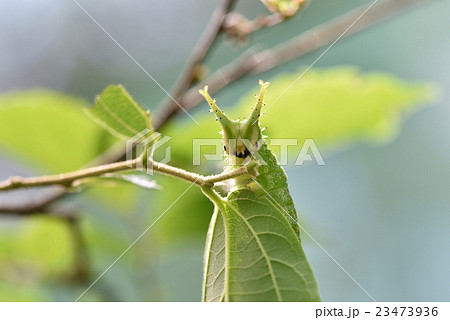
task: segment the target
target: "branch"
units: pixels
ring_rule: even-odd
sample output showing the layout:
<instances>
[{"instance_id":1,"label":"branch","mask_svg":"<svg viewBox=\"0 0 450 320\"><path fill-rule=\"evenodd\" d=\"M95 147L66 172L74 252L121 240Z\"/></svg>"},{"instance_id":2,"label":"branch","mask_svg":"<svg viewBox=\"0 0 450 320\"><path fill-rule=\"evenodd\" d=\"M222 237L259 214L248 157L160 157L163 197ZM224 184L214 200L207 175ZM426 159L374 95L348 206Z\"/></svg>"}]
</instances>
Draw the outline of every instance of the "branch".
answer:
<instances>
[{"instance_id":1,"label":"branch","mask_svg":"<svg viewBox=\"0 0 450 320\"><path fill-rule=\"evenodd\" d=\"M227 14L225 19L223 23L223 31L229 35L239 40L245 40L248 35L257 31L265 27L270 27L281 23L289 18L277 12L269 15L265 15L257 17L253 20L249 20L239 13L232 12Z\"/></svg>"},{"instance_id":2,"label":"branch","mask_svg":"<svg viewBox=\"0 0 450 320\"><path fill-rule=\"evenodd\" d=\"M318 49L328 44L331 44L345 32L342 37L346 37L386 20L396 16L406 9L424 3L432 1L430 0L384 0L378 2L369 10L348 30L347 29L350 25L356 21L367 8L367 5L361 6L304 33L282 44L261 53L261 59L256 68L252 70L252 73L260 73L268 70Z\"/></svg>"},{"instance_id":3,"label":"branch","mask_svg":"<svg viewBox=\"0 0 450 320\"><path fill-rule=\"evenodd\" d=\"M80 221L76 219L66 219L69 230L70 235L72 239L73 246L72 251L73 249L73 270L70 278L74 281L79 284L85 284L89 278L90 272L90 264L86 242L84 238L81 230Z\"/></svg>"},{"instance_id":4,"label":"branch","mask_svg":"<svg viewBox=\"0 0 450 320\"><path fill-rule=\"evenodd\" d=\"M109 173L128 170L135 168L142 162L142 159L138 158L129 161L125 161L84 169L62 174L36 177L27 178L17 177L12 177L4 181L0 182L0 191L5 191L15 189L31 188L34 187L60 185L58 186L70 187L78 185L81 179L92 177L97 177ZM235 169L221 174L210 176L205 176L194 173L175 167L148 159L147 166L150 166L154 171L196 184L201 187L212 187L216 183L249 173L245 167Z\"/></svg>"},{"instance_id":5,"label":"branch","mask_svg":"<svg viewBox=\"0 0 450 320\"><path fill-rule=\"evenodd\" d=\"M335 18L303 33L298 36L270 49L257 53L252 49L246 52L227 65L217 71L201 83L191 89L181 98L180 102L187 111L195 107L203 101L202 97L198 94L198 90L202 88L207 84L211 93L215 93L225 87L229 84L249 74L257 74L268 70L287 62L305 55L324 46L333 42L367 9L367 4ZM432 1L430 0L383 0L373 7L349 30L342 37L346 37L395 16L406 9L424 3ZM158 122L161 127L174 115L172 114ZM175 109L175 113L179 111Z\"/></svg>"},{"instance_id":6,"label":"branch","mask_svg":"<svg viewBox=\"0 0 450 320\"><path fill-rule=\"evenodd\" d=\"M51 209L53 203L58 199L67 194L65 189L60 187L55 187L50 190L44 191L27 201L14 204L1 204L0 200L0 213L12 214L27 215L49 214L49 213L55 211ZM60 216L60 212L54 214ZM61 214L61 216L65 216L65 214Z\"/></svg>"},{"instance_id":7,"label":"branch","mask_svg":"<svg viewBox=\"0 0 450 320\"><path fill-rule=\"evenodd\" d=\"M4 191L14 189L37 187L43 186L56 185L67 187L73 186L75 182L81 179L91 177L100 176L102 174L128 170L137 166L137 160L131 160L99 166L62 174L28 178L16 177L12 177L0 183L0 191Z\"/></svg>"},{"instance_id":8,"label":"branch","mask_svg":"<svg viewBox=\"0 0 450 320\"><path fill-rule=\"evenodd\" d=\"M232 170L215 175L205 177L205 180L206 184L209 183L213 185L216 183L224 181L231 179L248 174L249 174L249 172L246 166L242 166Z\"/></svg>"},{"instance_id":9,"label":"branch","mask_svg":"<svg viewBox=\"0 0 450 320\"><path fill-rule=\"evenodd\" d=\"M235 0L222 0L213 13L206 27L204 32L197 43L194 47L191 53L187 63L183 71L179 77L172 91L172 96L175 99L167 98L161 107L164 113L157 121L154 125L156 129L161 126L161 119L167 118L169 114L176 113L179 109L178 105L176 102L185 92L193 82L195 82L200 65L210 50L222 28L223 23L227 14L232 8L234 6Z\"/></svg>"},{"instance_id":10,"label":"branch","mask_svg":"<svg viewBox=\"0 0 450 320\"><path fill-rule=\"evenodd\" d=\"M60 186L55 186L47 190L43 191L37 194L32 197L28 197L27 201L22 201L12 204L3 204L0 198L0 213L26 215L45 214L64 218L71 217L75 217L76 214L68 214L58 208L54 208L53 203L64 196L69 195L66 189ZM110 163L116 161L122 157L123 153L122 147L119 151L119 145L114 145L91 161L86 167L95 166L104 163Z\"/></svg>"}]
</instances>

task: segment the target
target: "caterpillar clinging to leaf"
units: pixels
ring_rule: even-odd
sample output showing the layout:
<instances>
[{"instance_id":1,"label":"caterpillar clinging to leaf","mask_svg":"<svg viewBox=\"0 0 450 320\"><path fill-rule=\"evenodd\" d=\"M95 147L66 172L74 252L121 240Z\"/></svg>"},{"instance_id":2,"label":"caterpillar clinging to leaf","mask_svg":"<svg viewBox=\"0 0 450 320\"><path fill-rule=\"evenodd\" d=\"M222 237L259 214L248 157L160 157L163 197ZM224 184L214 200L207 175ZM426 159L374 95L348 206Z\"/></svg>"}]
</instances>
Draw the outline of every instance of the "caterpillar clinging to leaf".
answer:
<instances>
[{"instance_id":1,"label":"caterpillar clinging to leaf","mask_svg":"<svg viewBox=\"0 0 450 320\"><path fill-rule=\"evenodd\" d=\"M260 82L260 90L256 103L247 119L241 120L232 120L220 109L209 95L206 87L199 91L206 99L222 128L223 141L229 169L247 165L251 173L234 179L234 186L224 198L211 187L206 187L202 190L216 206L210 224L205 252L203 295L203 301L316 301L320 300L316 282L314 276L301 246L297 216L293 200L289 192L285 173L264 141L259 122L265 94L269 83Z\"/></svg>"}]
</instances>

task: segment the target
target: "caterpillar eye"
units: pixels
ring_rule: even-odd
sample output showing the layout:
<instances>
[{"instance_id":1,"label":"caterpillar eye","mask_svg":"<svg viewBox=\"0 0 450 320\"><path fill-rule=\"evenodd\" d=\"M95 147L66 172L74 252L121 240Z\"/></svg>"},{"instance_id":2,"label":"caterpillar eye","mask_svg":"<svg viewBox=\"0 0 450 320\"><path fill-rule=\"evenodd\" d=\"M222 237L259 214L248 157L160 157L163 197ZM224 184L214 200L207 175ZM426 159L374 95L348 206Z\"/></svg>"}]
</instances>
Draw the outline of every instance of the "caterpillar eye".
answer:
<instances>
[{"instance_id":1,"label":"caterpillar eye","mask_svg":"<svg viewBox=\"0 0 450 320\"><path fill-rule=\"evenodd\" d=\"M225 152L226 150L227 152L227 149L225 145L223 147Z\"/></svg>"},{"instance_id":2,"label":"caterpillar eye","mask_svg":"<svg viewBox=\"0 0 450 320\"><path fill-rule=\"evenodd\" d=\"M246 149L242 152L236 152L235 155L237 157L243 159L247 158L250 154L250 151L247 149Z\"/></svg>"}]
</instances>

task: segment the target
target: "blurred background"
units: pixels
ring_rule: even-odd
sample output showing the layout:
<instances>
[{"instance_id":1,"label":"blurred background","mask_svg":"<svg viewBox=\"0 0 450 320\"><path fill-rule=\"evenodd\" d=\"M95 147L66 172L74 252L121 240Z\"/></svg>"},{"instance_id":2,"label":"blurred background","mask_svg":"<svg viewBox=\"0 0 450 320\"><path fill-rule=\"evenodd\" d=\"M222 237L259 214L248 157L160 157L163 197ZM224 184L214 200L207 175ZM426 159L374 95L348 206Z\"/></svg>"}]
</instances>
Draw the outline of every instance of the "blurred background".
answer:
<instances>
[{"instance_id":1,"label":"blurred background","mask_svg":"<svg viewBox=\"0 0 450 320\"><path fill-rule=\"evenodd\" d=\"M365 142L337 147L323 154L327 166L286 167L293 197L306 228L349 273L378 301L450 301L450 196L450 153L449 98L444 94L450 85L449 55L450 0L435 0L340 41L317 62L318 69L352 64L363 72L384 71L405 80L437 83L445 90L440 100L408 117L397 134L384 144ZM122 83L143 106L157 113L156 108L166 95L73 1L45 0L0 1L0 95L0 130L0 180L16 175L28 176L72 170L83 165L113 143L114 139L95 129L95 124L76 123L77 111L56 111L45 105L45 100L68 104L76 108L91 104L95 96L111 83ZM126 184L93 186L85 192L72 194L58 204L81 215L76 228L66 221L55 217L0 215L0 300L74 301L187 187L185 183L156 177L164 191L144 190ZM203 249L212 205L196 190L191 190L125 255L105 275L81 300L90 301L200 301ZM216 1L197 0L170 2L147 0L79 2L165 89L170 89L215 7ZM337 1L313 0L305 10L281 25L258 32L244 44L222 39L207 60L208 67L214 71L255 43L264 50L368 1L345 0ZM369 297L310 239L303 237L303 246L317 278L322 298L326 301L370 301ZM243 96L251 92L260 76L269 80L274 76L308 66L321 54L323 48L261 75L246 77L216 95L222 106L232 106ZM33 99L33 94L14 96L11 92L37 88L50 89L75 96L46 97L41 104L43 118L41 125L27 126L41 113L17 114L15 120L3 110L15 96L18 108ZM268 11L256 0L239 2L236 9L251 18ZM35 196L32 192L0 194L1 204ZM188 126L190 119L181 113L175 125ZM200 117L205 113L206 105L193 113ZM51 128L53 135L42 135L42 128ZM183 166L182 154L174 163ZM59 154L49 156L49 149ZM62 119L74 121L66 125Z\"/></svg>"}]
</instances>

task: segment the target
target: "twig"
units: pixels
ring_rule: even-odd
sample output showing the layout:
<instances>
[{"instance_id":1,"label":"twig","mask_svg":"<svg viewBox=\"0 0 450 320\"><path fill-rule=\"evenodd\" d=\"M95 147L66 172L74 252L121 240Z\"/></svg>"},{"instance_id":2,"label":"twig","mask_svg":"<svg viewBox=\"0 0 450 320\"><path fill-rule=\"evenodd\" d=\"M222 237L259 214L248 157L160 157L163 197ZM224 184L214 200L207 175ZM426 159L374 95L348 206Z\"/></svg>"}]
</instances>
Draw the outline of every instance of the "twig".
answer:
<instances>
[{"instance_id":1,"label":"twig","mask_svg":"<svg viewBox=\"0 0 450 320\"><path fill-rule=\"evenodd\" d=\"M265 15L257 17L253 20L249 20L239 13L233 12L227 14L223 24L223 31L229 35L236 38L238 40L245 40L248 35L257 31L265 27L270 27L281 23L289 18L277 12L269 15Z\"/></svg>"},{"instance_id":2,"label":"twig","mask_svg":"<svg viewBox=\"0 0 450 320\"><path fill-rule=\"evenodd\" d=\"M56 186L50 190L41 192L41 193L34 196L31 200L23 201L19 203L11 204L2 204L0 200L0 213L15 214L24 215L47 214L53 211L49 209L55 201L63 196L67 194L65 189L57 186Z\"/></svg>"},{"instance_id":3,"label":"twig","mask_svg":"<svg viewBox=\"0 0 450 320\"><path fill-rule=\"evenodd\" d=\"M218 70L205 80L191 89L181 98L180 103L188 110L193 108L203 101L202 97L198 94L198 90L202 88L207 84L211 93L215 93L234 81L248 74L257 74L268 70L318 49L334 41L368 7L365 5L344 14L328 22L326 22L287 41L273 48L265 50L259 53L249 54L248 51L224 67ZM382 0L365 14L343 37L348 36L394 16L406 9L433 0ZM166 114L160 123L163 125L175 114Z\"/></svg>"},{"instance_id":4,"label":"twig","mask_svg":"<svg viewBox=\"0 0 450 320\"><path fill-rule=\"evenodd\" d=\"M73 255L74 263L72 264L73 270L71 275L71 279L77 283L83 284L86 283L89 278L90 272L90 265L85 240L82 233L80 226L80 221L77 219L71 219L66 219L68 226L73 245Z\"/></svg>"},{"instance_id":5,"label":"twig","mask_svg":"<svg viewBox=\"0 0 450 320\"><path fill-rule=\"evenodd\" d=\"M71 186L78 180L85 178L97 176L107 173L128 170L131 168L136 167L137 160L132 160L130 161L126 161L93 167L89 168L62 174L28 178L16 177L12 177L0 183L0 191L4 191L14 189L37 187L43 186L56 185L67 187Z\"/></svg>"},{"instance_id":6,"label":"twig","mask_svg":"<svg viewBox=\"0 0 450 320\"><path fill-rule=\"evenodd\" d=\"M12 205L8 204L3 204L0 199L0 213L27 215L41 214L54 215L60 217L66 217L69 215L64 211L62 211L52 205L54 202L68 194L66 189L60 186L53 186L52 188L41 192L25 202L23 201ZM100 164L113 162L122 157L123 151L118 145L114 145L97 157L88 163L86 167L95 166ZM76 214L72 215L75 217Z\"/></svg>"},{"instance_id":7,"label":"twig","mask_svg":"<svg viewBox=\"0 0 450 320\"><path fill-rule=\"evenodd\" d=\"M170 176L193 183L199 186L212 185L205 181L205 177L201 175L195 173L189 172L183 169L164 164L158 162L152 161L151 164L151 168L160 173Z\"/></svg>"},{"instance_id":8,"label":"twig","mask_svg":"<svg viewBox=\"0 0 450 320\"><path fill-rule=\"evenodd\" d=\"M247 168L248 167L243 166L232 170L215 175L205 177L205 182L212 184L213 184L231 179L248 174L249 172Z\"/></svg>"},{"instance_id":9,"label":"twig","mask_svg":"<svg viewBox=\"0 0 450 320\"><path fill-rule=\"evenodd\" d=\"M81 179L92 177L97 177L105 174L137 168L142 159L137 158L132 160L103 165L62 174L27 178L17 177L12 177L7 180L0 182L0 191L46 186L58 185L66 187L70 187L76 185ZM196 184L201 187L211 187L216 183L249 173L245 167L235 169L231 171L216 175L210 176L204 176L165 164L148 159L147 167L151 167L154 171Z\"/></svg>"},{"instance_id":10,"label":"twig","mask_svg":"<svg viewBox=\"0 0 450 320\"><path fill-rule=\"evenodd\" d=\"M177 81L172 92L172 96L177 100L182 96L189 87L196 79L196 75L199 67L206 56L210 51L210 50L222 28L223 23L227 14L232 8L236 0L222 0L213 13L206 27L204 32L195 46L192 51L185 67ZM178 105L171 99L166 99L160 108L166 112L164 113L176 113L178 110ZM154 125L156 129L161 126L161 121L159 117L156 123Z\"/></svg>"},{"instance_id":11,"label":"twig","mask_svg":"<svg viewBox=\"0 0 450 320\"><path fill-rule=\"evenodd\" d=\"M356 21L367 8L367 5L363 5L323 24L304 33L286 42L271 49L261 52L262 57L257 66L252 71L254 74L263 72L311 52L335 41L350 25ZM354 26L345 33L343 37L349 36L395 16L407 8L427 2L432 0L382 0L377 3L360 18Z\"/></svg>"},{"instance_id":12,"label":"twig","mask_svg":"<svg viewBox=\"0 0 450 320\"><path fill-rule=\"evenodd\" d=\"M219 91L232 82L250 73L256 68L260 61L261 55L256 53L254 49L250 49L235 60L215 72L203 82L197 85L191 89L182 97L181 102L185 107L187 109L192 109L201 103L204 99L197 92L207 84L211 94ZM162 123L161 127L169 121L171 116L170 116Z\"/></svg>"}]
</instances>

